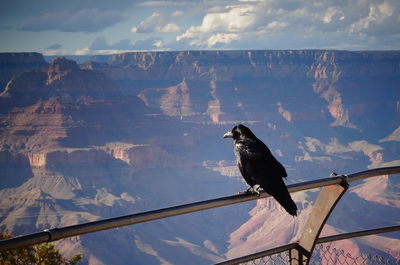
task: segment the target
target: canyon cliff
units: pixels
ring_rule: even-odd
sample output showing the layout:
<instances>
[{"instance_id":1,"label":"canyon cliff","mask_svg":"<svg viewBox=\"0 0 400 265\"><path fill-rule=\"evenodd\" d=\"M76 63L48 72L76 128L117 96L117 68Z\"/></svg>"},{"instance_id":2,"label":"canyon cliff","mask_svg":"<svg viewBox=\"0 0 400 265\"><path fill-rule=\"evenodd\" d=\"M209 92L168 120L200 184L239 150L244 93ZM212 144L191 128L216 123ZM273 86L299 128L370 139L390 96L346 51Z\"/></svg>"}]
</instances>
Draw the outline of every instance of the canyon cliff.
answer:
<instances>
[{"instance_id":1,"label":"canyon cliff","mask_svg":"<svg viewBox=\"0 0 400 265\"><path fill-rule=\"evenodd\" d=\"M219 51L141 52L95 57L80 65L64 57L56 58L47 64L39 53L0 54L2 89L0 93L0 212L0 229L15 234L31 233L45 229L64 226L233 194L246 188L236 167L231 142L222 139L222 135L238 123L246 124L268 145L274 154L285 166L289 175L287 184L329 176L333 172L345 174L376 167L399 165L400 131L400 52L360 52L312 50L288 51ZM272 199L268 199L137 225L57 241L57 245L67 255L82 251L86 264L124 264L133 260L135 264L208 264L270 248L297 240L318 191L292 194L300 210L298 219L291 218ZM344 196L328 221L324 234L365 229L397 224L399 217L399 176L384 176L355 184ZM400 257L400 238L397 233L369 238L343 241L337 244L353 253L373 252L391 259Z\"/></svg>"}]
</instances>

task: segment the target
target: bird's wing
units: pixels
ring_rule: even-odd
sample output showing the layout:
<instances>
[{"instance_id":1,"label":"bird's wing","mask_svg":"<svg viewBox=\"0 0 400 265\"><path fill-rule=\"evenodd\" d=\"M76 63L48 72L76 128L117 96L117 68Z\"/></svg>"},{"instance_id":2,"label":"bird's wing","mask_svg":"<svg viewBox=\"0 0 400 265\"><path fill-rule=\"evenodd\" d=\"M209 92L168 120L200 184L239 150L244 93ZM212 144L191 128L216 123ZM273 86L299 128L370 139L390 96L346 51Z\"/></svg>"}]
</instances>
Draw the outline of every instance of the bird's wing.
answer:
<instances>
[{"instance_id":1,"label":"bird's wing","mask_svg":"<svg viewBox=\"0 0 400 265\"><path fill-rule=\"evenodd\" d=\"M243 146L240 150L240 159L242 166L241 172L244 172L252 177L256 179L256 184L261 184L261 181L267 178L271 178L272 179L276 177L282 178L287 176L286 171L282 165L278 162L272 154L267 146L261 141L257 139L258 140L247 140L241 145Z\"/></svg>"},{"instance_id":2,"label":"bird's wing","mask_svg":"<svg viewBox=\"0 0 400 265\"><path fill-rule=\"evenodd\" d=\"M275 198L279 203L282 207L284 207L287 212L292 215L295 216L297 215L297 207L295 203L291 197L284 182L282 178L278 177L273 180L275 181L270 181L266 184L267 183L262 183L261 186L264 190Z\"/></svg>"},{"instance_id":3,"label":"bird's wing","mask_svg":"<svg viewBox=\"0 0 400 265\"><path fill-rule=\"evenodd\" d=\"M255 152L253 159L254 162L253 167L255 172L254 173L260 186L268 193L272 195L286 210L289 214L293 215L297 215L297 207L292 199L282 178L287 176L285 169L280 162L276 160L269 149L262 141L259 140L255 142L254 147Z\"/></svg>"},{"instance_id":4,"label":"bird's wing","mask_svg":"<svg viewBox=\"0 0 400 265\"><path fill-rule=\"evenodd\" d=\"M285 169L279 161L278 162L269 149L262 141L258 140L257 144L257 148L261 151L259 151L261 155L261 159L264 159L265 167L273 175L281 178L286 177L287 177L287 174Z\"/></svg>"},{"instance_id":5,"label":"bird's wing","mask_svg":"<svg viewBox=\"0 0 400 265\"><path fill-rule=\"evenodd\" d=\"M241 157L242 158L238 160L238 167L241 173L247 184L251 186L252 187L257 184L257 182L256 180L249 171L249 169L248 160L244 159Z\"/></svg>"},{"instance_id":6,"label":"bird's wing","mask_svg":"<svg viewBox=\"0 0 400 265\"><path fill-rule=\"evenodd\" d=\"M282 178L287 176L284 168L274 157L266 145L257 139L255 140L251 139L249 140L237 141L235 145L235 151L238 158L238 165L243 177L249 185L253 187L255 184L259 184L265 191L273 196L286 210L290 215L296 215L297 207L291 198L285 185Z\"/></svg>"}]
</instances>

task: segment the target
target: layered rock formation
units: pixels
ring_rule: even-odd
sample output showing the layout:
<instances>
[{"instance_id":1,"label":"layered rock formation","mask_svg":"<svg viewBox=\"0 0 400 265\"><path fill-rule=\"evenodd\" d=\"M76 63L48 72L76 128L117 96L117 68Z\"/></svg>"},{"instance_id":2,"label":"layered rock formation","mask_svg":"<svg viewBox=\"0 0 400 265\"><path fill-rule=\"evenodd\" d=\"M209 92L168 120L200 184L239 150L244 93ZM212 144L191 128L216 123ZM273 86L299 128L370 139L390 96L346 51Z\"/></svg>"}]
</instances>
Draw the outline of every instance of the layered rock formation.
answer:
<instances>
[{"instance_id":1,"label":"layered rock formation","mask_svg":"<svg viewBox=\"0 0 400 265\"><path fill-rule=\"evenodd\" d=\"M399 81L397 61L400 56L398 52L360 52L328 51L233 51L219 52L194 51L190 52L144 53L130 53L111 56L93 57L93 62L85 65L103 72L117 82L126 93L141 94L146 102L157 103L159 107L176 106L177 97L168 97L171 90L166 90L167 87L178 88L185 84L185 108L171 112L178 116L191 116L191 120L199 120L198 113L203 114L203 119L218 122L237 120L265 120L268 114L268 120L278 119L276 109L287 106L286 115L291 114L291 122L326 122L335 126L364 130L372 128L358 128L355 124L372 124L366 119L379 113L384 113L385 124L391 124L386 130L393 127L393 119L398 119L397 102L397 88L395 83ZM385 93L381 93L376 87L385 87ZM374 126L373 131L381 130Z\"/></svg>"},{"instance_id":2,"label":"layered rock formation","mask_svg":"<svg viewBox=\"0 0 400 265\"><path fill-rule=\"evenodd\" d=\"M0 53L0 90L3 90L8 81L22 73L26 71L30 70L41 69L49 64L43 58L42 54L36 53Z\"/></svg>"},{"instance_id":3,"label":"layered rock formation","mask_svg":"<svg viewBox=\"0 0 400 265\"><path fill-rule=\"evenodd\" d=\"M235 165L231 143L220 138L225 132L239 122L247 124L270 148L287 169L290 183L328 176L332 172L349 173L381 166L399 165L399 123L400 119L398 85L400 81L400 52L308 51L206 51L129 53L110 56L97 56L81 65L65 58L56 58L47 66L40 55L20 54L0 54L0 75L7 79L5 88L0 95L0 166L3 175L0 179L0 229L17 234L30 233L43 229L69 225L233 194L246 188ZM317 193L311 191L293 195L300 210L298 219L291 218L271 199L172 218L166 220L71 238L56 242L66 254L82 250L87 264L124 264L133 260L139 264L208 264L297 240ZM325 233L351 231L396 224L399 214L397 176L388 176L361 183L346 194L329 220ZM399 235L383 236L375 238L345 241L338 245L348 248L356 254L362 251L398 258ZM20 71L11 77L7 69L14 69L17 61L21 66Z\"/></svg>"}]
</instances>

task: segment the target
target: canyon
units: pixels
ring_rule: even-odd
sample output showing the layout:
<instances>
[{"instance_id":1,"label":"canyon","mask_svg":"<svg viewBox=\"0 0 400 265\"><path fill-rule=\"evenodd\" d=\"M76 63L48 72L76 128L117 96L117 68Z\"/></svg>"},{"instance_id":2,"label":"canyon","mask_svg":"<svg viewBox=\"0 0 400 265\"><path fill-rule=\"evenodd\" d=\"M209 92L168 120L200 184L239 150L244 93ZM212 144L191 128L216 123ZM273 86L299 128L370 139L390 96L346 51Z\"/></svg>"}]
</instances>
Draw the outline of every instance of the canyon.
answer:
<instances>
[{"instance_id":1,"label":"canyon","mask_svg":"<svg viewBox=\"0 0 400 265\"><path fill-rule=\"evenodd\" d=\"M60 227L234 194L247 188L235 165L232 143L221 136L239 122L249 126L269 147L286 168L289 176L286 184L327 177L333 172L347 174L371 168L400 165L400 51L341 51L309 50L259 51L207 51L141 52L96 56L81 64L65 57L53 58L49 63L40 53L0 53L0 169L0 230L19 235ZM299 208L299 216L295 219L287 215L272 198L56 241L57 245L66 256L82 251L85 264L208 264L297 241L318 192L313 190L292 194ZM398 175L375 178L354 184L339 203L323 231L324 235L399 224L400 180ZM390 259L400 259L400 234L393 233L337 242L332 246L342 248L355 255L366 252L380 255Z\"/></svg>"}]
</instances>

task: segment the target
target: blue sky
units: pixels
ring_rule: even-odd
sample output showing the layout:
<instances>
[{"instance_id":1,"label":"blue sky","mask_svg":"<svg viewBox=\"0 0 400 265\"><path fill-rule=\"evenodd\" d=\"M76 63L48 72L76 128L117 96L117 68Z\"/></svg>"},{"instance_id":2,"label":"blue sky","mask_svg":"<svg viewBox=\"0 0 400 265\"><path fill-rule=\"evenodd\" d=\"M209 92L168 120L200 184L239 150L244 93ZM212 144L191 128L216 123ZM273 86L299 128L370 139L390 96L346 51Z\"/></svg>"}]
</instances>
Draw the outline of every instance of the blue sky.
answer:
<instances>
[{"instance_id":1,"label":"blue sky","mask_svg":"<svg viewBox=\"0 0 400 265\"><path fill-rule=\"evenodd\" d=\"M238 0L234 1L220 0L208 0L198 1L186 0L164 1L110 0L0 0L0 52L11 52L30 51L39 52L49 55L63 55L108 54L126 51L147 50L270 49L335 49L358 50L400 50L400 0L318 0Z\"/></svg>"}]
</instances>

